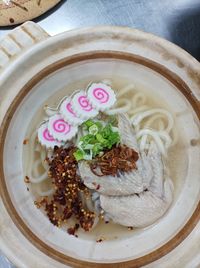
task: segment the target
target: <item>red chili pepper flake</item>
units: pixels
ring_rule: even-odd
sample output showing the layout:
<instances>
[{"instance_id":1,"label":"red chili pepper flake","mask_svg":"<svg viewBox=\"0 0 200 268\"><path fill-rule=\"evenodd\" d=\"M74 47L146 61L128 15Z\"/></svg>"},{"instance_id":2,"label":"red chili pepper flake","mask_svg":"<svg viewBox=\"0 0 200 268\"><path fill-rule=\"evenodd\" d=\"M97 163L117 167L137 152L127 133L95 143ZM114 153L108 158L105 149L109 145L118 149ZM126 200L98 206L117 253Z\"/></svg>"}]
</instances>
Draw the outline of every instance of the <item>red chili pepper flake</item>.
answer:
<instances>
[{"instance_id":1,"label":"red chili pepper flake","mask_svg":"<svg viewBox=\"0 0 200 268\"><path fill-rule=\"evenodd\" d=\"M36 201L34 201L34 203L38 209L42 206L41 205L40 202Z\"/></svg>"},{"instance_id":2,"label":"red chili pepper flake","mask_svg":"<svg viewBox=\"0 0 200 268\"><path fill-rule=\"evenodd\" d=\"M24 181L26 183L30 183L30 180L28 176L25 176Z\"/></svg>"},{"instance_id":3,"label":"red chili pepper flake","mask_svg":"<svg viewBox=\"0 0 200 268\"><path fill-rule=\"evenodd\" d=\"M137 152L130 148L124 145L120 145L116 147L114 147L110 150L105 152L101 157L97 157L96 159L91 162L90 166L91 170L95 175L100 177L106 175L110 175L115 176L119 174L119 172L128 172L132 170L137 168L136 166L136 162L139 158L139 154Z\"/></svg>"},{"instance_id":4,"label":"red chili pepper flake","mask_svg":"<svg viewBox=\"0 0 200 268\"><path fill-rule=\"evenodd\" d=\"M98 184L96 188L96 190L99 190L100 189L100 185Z\"/></svg>"},{"instance_id":5,"label":"red chili pepper flake","mask_svg":"<svg viewBox=\"0 0 200 268\"><path fill-rule=\"evenodd\" d=\"M80 225L79 224L75 224L74 227L68 228L67 230L68 234L73 235L77 237L78 237L75 233L79 228Z\"/></svg>"},{"instance_id":6,"label":"red chili pepper flake","mask_svg":"<svg viewBox=\"0 0 200 268\"><path fill-rule=\"evenodd\" d=\"M75 229L73 228L68 228L67 231L69 235L74 235L75 233Z\"/></svg>"},{"instance_id":7,"label":"red chili pepper flake","mask_svg":"<svg viewBox=\"0 0 200 268\"><path fill-rule=\"evenodd\" d=\"M24 139L23 144L24 145L28 144L29 140L30 139Z\"/></svg>"},{"instance_id":8,"label":"red chili pepper flake","mask_svg":"<svg viewBox=\"0 0 200 268\"><path fill-rule=\"evenodd\" d=\"M63 225L70 218L73 216L79 223L78 223L73 227L68 228L67 233L74 235L76 230L80 227L87 231L91 229L94 223L95 216L94 212L86 210L81 200L80 195L81 191L86 197L90 194L88 190L81 180L80 176L77 173L78 164L73 155L73 154L76 149L75 147L64 148L55 146L54 151L53 158L50 159L46 159L49 165L48 175L51 179L54 186L55 192L51 198L46 199L38 203L44 208L49 219L53 224L59 227Z\"/></svg>"}]
</instances>

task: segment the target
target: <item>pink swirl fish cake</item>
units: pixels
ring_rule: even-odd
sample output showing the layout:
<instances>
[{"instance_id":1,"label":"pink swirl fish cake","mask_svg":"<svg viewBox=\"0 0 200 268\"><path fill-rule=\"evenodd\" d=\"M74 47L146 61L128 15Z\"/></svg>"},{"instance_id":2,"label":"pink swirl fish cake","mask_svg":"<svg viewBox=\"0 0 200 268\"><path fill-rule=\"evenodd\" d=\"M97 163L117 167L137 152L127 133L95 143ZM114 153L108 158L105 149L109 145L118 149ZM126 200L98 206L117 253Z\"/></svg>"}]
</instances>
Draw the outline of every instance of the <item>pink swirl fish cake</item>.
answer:
<instances>
[{"instance_id":1,"label":"pink swirl fish cake","mask_svg":"<svg viewBox=\"0 0 200 268\"><path fill-rule=\"evenodd\" d=\"M48 148L52 148L53 150L54 146L56 146L60 147L62 144L61 142L53 138L53 137L49 132L48 128L48 124L47 122L43 124L39 127L38 132L38 139L41 144L42 145Z\"/></svg>"},{"instance_id":2,"label":"pink swirl fish cake","mask_svg":"<svg viewBox=\"0 0 200 268\"><path fill-rule=\"evenodd\" d=\"M87 92L88 99L90 103L95 109L99 111L103 111L107 110L112 107L115 103L116 101L116 97L115 93L111 87L103 83L93 83L88 87Z\"/></svg>"},{"instance_id":3,"label":"pink swirl fish cake","mask_svg":"<svg viewBox=\"0 0 200 268\"><path fill-rule=\"evenodd\" d=\"M69 97L65 99L62 103L60 107L60 112L66 122L70 122L68 123L74 126L77 126L83 123L84 120L80 119L82 118L77 117L76 113L73 111L71 102L71 98Z\"/></svg>"},{"instance_id":4,"label":"pink swirl fish cake","mask_svg":"<svg viewBox=\"0 0 200 268\"><path fill-rule=\"evenodd\" d=\"M83 90L81 90L74 95L72 99L72 108L77 116L82 119L85 120L90 119L88 118L92 118L96 116L97 116L98 112L97 110L93 108L91 104L90 104L86 94Z\"/></svg>"},{"instance_id":5,"label":"pink swirl fish cake","mask_svg":"<svg viewBox=\"0 0 200 268\"><path fill-rule=\"evenodd\" d=\"M68 122L66 122L60 114L55 114L57 115L54 115L49 118L48 127L49 132L53 137L55 139L59 141L63 141L65 142L71 140L76 134L78 130L79 129L75 126L70 125Z\"/></svg>"}]
</instances>

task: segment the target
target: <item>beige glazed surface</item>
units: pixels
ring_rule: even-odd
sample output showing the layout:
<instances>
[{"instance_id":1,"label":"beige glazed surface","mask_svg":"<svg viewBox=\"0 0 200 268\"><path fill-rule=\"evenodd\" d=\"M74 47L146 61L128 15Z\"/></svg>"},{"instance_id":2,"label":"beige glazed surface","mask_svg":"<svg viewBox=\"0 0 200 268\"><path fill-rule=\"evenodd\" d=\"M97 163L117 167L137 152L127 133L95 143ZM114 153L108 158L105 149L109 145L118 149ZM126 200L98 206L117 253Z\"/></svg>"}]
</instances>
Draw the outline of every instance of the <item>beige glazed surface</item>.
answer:
<instances>
[{"instance_id":1,"label":"beige glazed surface","mask_svg":"<svg viewBox=\"0 0 200 268\"><path fill-rule=\"evenodd\" d=\"M37 38L36 44L29 49L25 46L9 56L2 49L2 58L8 57L6 62L0 70L2 78L0 88L1 105L0 110L1 131L0 160L3 168L1 174L1 198L0 209L3 216L0 223L1 229L0 248L18 267L64 267L64 264L79 267L106 267L115 265L117 267L138 267L146 265L150 267L171 267L171 265L192 267L200 265L199 246L200 237L199 218L199 197L200 189L199 144L200 136L199 127L200 109L199 105L200 93L200 67L198 62L185 52L172 44L154 36L139 31L126 28L110 27L101 27L72 31L50 38L33 24L27 24L22 27L32 29L42 38ZM26 191L23 181L22 156L22 143L28 127L38 109L43 105L48 98L68 86L81 80L108 78L121 75L125 79L138 83L143 83L143 87L167 101L173 112L179 115L178 120L189 147L186 154L187 167L184 172L180 173L181 180L180 189L169 212L157 225L145 230L99 244L90 238L78 239L63 234L63 231L51 226L43 215L35 209L30 194ZM10 168L9 161L13 162L13 169ZM13 251L14 246L20 251ZM43 37L48 39L42 42Z\"/></svg>"}]
</instances>

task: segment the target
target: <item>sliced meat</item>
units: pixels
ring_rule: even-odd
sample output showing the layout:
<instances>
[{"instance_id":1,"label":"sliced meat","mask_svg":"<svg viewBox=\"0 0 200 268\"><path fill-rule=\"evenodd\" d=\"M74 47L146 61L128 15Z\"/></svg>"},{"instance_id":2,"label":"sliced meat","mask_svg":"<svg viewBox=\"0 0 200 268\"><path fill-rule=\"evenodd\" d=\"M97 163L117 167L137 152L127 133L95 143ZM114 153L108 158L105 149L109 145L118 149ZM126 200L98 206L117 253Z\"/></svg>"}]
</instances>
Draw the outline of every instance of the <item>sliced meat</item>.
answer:
<instances>
[{"instance_id":1,"label":"sliced meat","mask_svg":"<svg viewBox=\"0 0 200 268\"><path fill-rule=\"evenodd\" d=\"M154 176L153 177L148 188L148 189L158 197L162 198L163 193L164 177L164 169L162 160L162 156L154 142L152 142L149 149L148 153L148 157L149 161L151 164L153 171Z\"/></svg>"},{"instance_id":2,"label":"sliced meat","mask_svg":"<svg viewBox=\"0 0 200 268\"><path fill-rule=\"evenodd\" d=\"M123 144L130 148L134 149L137 153L139 151L137 142L135 134L132 126L131 125L130 121L126 115L124 114L119 114L118 117L118 126L121 139L121 144Z\"/></svg>"},{"instance_id":3,"label":"sliced meat","mask_svg":"<svg viewBox=\"0 0 200 268\"><path fill-rule=\"evenodd\" d=\"M147 158L145 154L136 162L138 169L123 174L119 174L119 176L104 176L100 177L95 175L91 170L88 164L84 161L79 163L79 170L81 177L85 184L88 188L93 189L103 194L108 195L117 195L115 196L124 195L129 195L135 193L140 193L148 187L153 175L152 169Z\"/></svg>"},{"instance_id":4,"label":"sliced meat","mask_svg":"<svg viewBox=\"0 0 200 268\"><path fill-rule=\"evenodd\" d=\"M119 197L100 195L100 203L102 208L109 216L114 222L126 226L141 227L145 227L152 224L160 218L162 217L169 207L172 201L172 182L168 179L165 180L162 196L163 194L163 198L160 198L154 194L150 191L145 191L139 195L121 196Z\"/></svg>"},{"instance_id":5,"label":"sliced meat","mask_svg":"<svg viewBox=\"0 0 200 268\"><path fill-rule=\"evenodd\" d=\"M100 204L102 208L109 216L113 221L122 225L128 226L141 227L145 227L153 223L163 216L163 215L169 207L172 201L173 197L173 184L171 180L167 177L165 179L164 171L161 154L159 152L155 144L152 143L149 150L148 155L148 159L151 164L153 171L153 176L150 183L148 187L148 191L144 191L138 195L121 196L119 197L115 196L111 197L104 195L100 195Z\"/></svg>"}]
</instances>

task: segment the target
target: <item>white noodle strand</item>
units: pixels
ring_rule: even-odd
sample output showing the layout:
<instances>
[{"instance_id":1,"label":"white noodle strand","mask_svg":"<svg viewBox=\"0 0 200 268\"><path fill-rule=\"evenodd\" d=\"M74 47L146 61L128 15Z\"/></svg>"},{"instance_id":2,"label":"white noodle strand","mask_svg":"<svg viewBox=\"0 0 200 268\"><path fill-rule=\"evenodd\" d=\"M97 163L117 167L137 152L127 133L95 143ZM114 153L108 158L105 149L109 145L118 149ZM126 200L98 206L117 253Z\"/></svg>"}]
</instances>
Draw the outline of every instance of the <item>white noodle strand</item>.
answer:
<instances>
[{"instance_id":1,"label":"white noodle strand","mask_svg":"<svg viewBox=\"0 0 200 268\"><path fill-rule=\"evenodd\" d=\"M169 133L173 127L174 123L174 120L171 114L166 110L158 108L154 109L152 109L148 111L142 112L144 113L137 114L134 116L133 116L131 120L133 125L135 126L139 125L141 121L145 118L150 116L156 113L160 113L166 115L166 116L168 120L168 125L166 129L165 130Z\"/></svg>"},{"instance_id":2,"label":"white noodle strand","mask_svg":"<svg viewBox=\"0 0 200 268\"><path fill-rule=\"evenodd\" d=\"M161 139L159 133L153 130L147 129L143 129L141 130L136 134L136 138L139 139L144 135L150 135L152 137L156 144L160 152L164 155L166 155L166 150L164 144Z\"/></svg>"},{"instance_id":3,"label":"white noodle strand","mask_svg":"<svg viewBox=\"0 0 200 268\"><path fill-rule=\"evenodd\" d=\"M40 187L37 187L36 190L39 196L40 195L42 197L49 196L53 194L54 193L54 189L50 189L46 191L42 191Z\"/></svg>"},{"instance_id":4,"label":"white noodle strand","mask_svg":"<svg viewBox=\"0 0 200 268\"><path fill-rule=\"evenodd\" d=\"M133 118L137 113L142 112L143 112L150 109L149 106L145 105L144 105L140 107L136 107L136 108L129 111L128 112L129 115L133 117L131 117L130 119L131 121L131 118Z\"/></svg>"},{"instance_id":5,"label":"white noodle strand","mask_svg":"<svg viewBox=\"0 0 200 268\"><path fill-rule=\"evenodd\" d=\"M140 146L140 151L142 151L146 149L147 145L147 141L148 135L143 135L142 137L141 135Z\"/></svg>"},{"instance_id":6,"label":"white noodle strand","mask_svg":"<svg viewBox=\"0 0 200 268\"><path fill-rule=\"evenodd\" d=\"M132 84L125 86L125 87L120 90L119 89L118 95L117 93L118 98L122 97L126 94L132 92L134 89L135 91L135 85L133 84Z\"/></svg>"},{"instance_id":7,"label":"white noodle strand","mask_svg":"<svg viewBox=\"0 0 200 268\"><path fill-rule=\"evenodd\" d=\"M142 93L141 92L137 92L137 94L136 92L132 99L132 103L133 107L137 107L145 104L146 100L146 96Z\"/></svg>"},{"instance_id":8,"label":"white noodle strand","mask_svg":"<svg viewBox=\"0 0 200 268\"><path fill-rule=\"evenodd\" d=\"M41 149L41 153L40 157L41 155L41 160L43 168L47 171L48 171L49 167L49 166L46 160L47 156L47 152L43 149L42 151Z\"/></svg>"},{"instance_id":9,"label":"white noodle strand","mask_svg":"<svg viewBox=\"0 0 200 268\"><path fill-rule=\"evenodd\" d=\"M31 174L28 176L30 181L30 182L35 184L36 183L40 183L48 179L47 173L46 172L41 175L37 177L30 176Z\"/></svg>"},{"instance_id":10,"label":"white noodle strand","mask_svg":"<svg viewBox=\"0 0 200 268\"><path fill-rule=\"evenodd\" d=\"M121 98L119 102L118 100L117 107L112 109L111 109L105 112L107 113L105 114L112 115L119 113L127 113L131 108L131 102L128 100L124 98L122 100Z\"/></svg>"}]
</instances>

